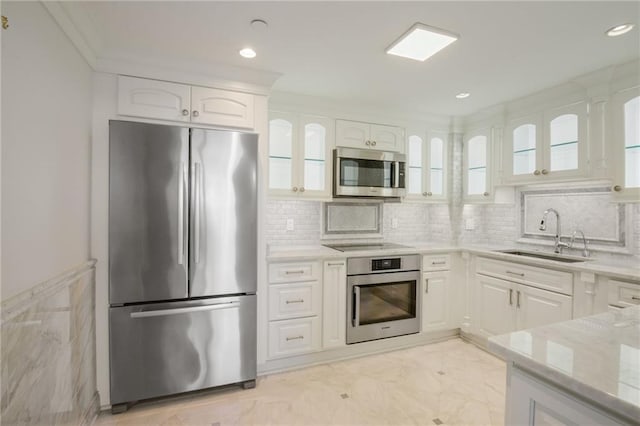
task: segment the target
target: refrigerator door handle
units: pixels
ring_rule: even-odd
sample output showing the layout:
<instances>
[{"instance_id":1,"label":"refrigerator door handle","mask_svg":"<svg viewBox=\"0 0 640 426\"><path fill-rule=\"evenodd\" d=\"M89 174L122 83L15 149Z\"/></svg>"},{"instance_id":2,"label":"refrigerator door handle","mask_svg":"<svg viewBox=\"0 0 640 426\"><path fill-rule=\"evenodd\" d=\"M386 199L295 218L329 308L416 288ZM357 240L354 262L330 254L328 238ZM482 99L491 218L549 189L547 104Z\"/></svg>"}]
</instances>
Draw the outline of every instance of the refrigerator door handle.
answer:
<instances>
[{"instance_id":1,"label":"refrigerator door handle","mask_svg":"<svg viewBox=\"0 0 640 426\"><path fill-rule=\"evenodd\" d=\"M187 313L227 309L238 307L240 306L240 301L231 301L233 302L219 303L210 305L180 308L135 312L130 313L130 318L138 318L153 317L164 316Z\"/></svg>"},{"instance_id":2,"label":"refrigerator door handle","mask_svg":"<svg viewBox=\"0 0 640 426\"><path fill-rule=\"evenodd\" d=\"M184 260L184 203L185 181L186 167L184 161L181 165L179 182L178 195L178 223L179 221L178 230L178 264L182 265Z\"/></svg>"},{"instance_id":3,"label":"refrigerator door handle","mask_svg":"<svg viewBox=\"0 0 640 426\"><path fill-rule=\"evenodd\" d=\"M199 263L200 257L200 212L201 206L200 193L201 189L200 180L201 178L200 163L195 162L194 165L194 202L195 206L194 219L194 261L196 264Z\"/></svg>"}]
</instances>

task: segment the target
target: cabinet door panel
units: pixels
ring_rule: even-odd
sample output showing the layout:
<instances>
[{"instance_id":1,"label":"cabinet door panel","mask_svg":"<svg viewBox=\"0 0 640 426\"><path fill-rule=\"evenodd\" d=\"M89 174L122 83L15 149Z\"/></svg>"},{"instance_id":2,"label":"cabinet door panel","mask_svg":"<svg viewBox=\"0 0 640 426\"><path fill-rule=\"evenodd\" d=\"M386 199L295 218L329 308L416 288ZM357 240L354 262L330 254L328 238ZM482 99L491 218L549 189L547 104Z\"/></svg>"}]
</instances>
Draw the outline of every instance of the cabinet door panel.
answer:
<instances>
[{"instance_id":1,"label":"cabinet door panel","mask_svg":"<svg viewBox=\"0 0 640 426\"><path fill-rule=\"evenodd\" d=\"M404 152L404 142L402 129L396 127L372 124L371 123L370 134L371 144L370 148L385 151Z\"/></svg>"},{"instance_id":2,"label":"cabinet door panel","mask_svg":"<svg viewBox=\"0 0 640 426\"><path fill-rule=\"evenodd\" d=\"M359 148L360 149L365 149L371 146L366 144L370 139L370 127L368 123L355 122L342 120L336 120L336 146Z\"/></svg>"},{"instance_id":3,"label":"cabinet door panel","mask_svg":"<svg viewBox=\"0 0 640 426\"><path fill-rule=\"evenodd\" d=\"M493 278L480 275L476 275L479 299L476 303L478 323L478 331L482 336L487 337L514 331L515 327L515 293L512 288L513 284L509 282Z\"/></svg>"},{"instance_id":4,"label":"cabinet door panel","mask_svg":"<svg viewBox=\"0 0 640 426\"><path fill-rule=\"evenodd\" d=\"M327 348L343 346L346 344L346 301L347 297L346 276L346 260L332 260L324 262L323 287L323 347Z\"/></svg>"},{"instance_id":5,"label":"cabinet door panel","mask_svg":"<svg viewBox=\"0 0 640 426\"><path fill-rule=\"evenodd\" d=\"M118 114L175 121L190 122L190 86L174 83L123 76L118 76Z\"/></svg>"},{"instance_id":6,"label":"cabinet door panel","mask_svg":"<svg viewBox=\"0 0 640 426\"><path fill-rule=\"evenodd\" d=\"M192 123L199 123L244 128L253 128L254 122L254 110L253 95L243 93L200 87L193 87L191 93Z\"/></svg>"},{"instance_id":7,"label":"cabinet door panel","mask_svg":"<svg viewBox=\"0 0 640 426\"><path fill-rule=\"evenodd\" d=\"M610 164L611 176L614 180L614 194L617 199L635 201L640 198L640 133L638 129L640 125L640 88L637 87L617 93L614 97L612 103L612 121L614 154Z\"/></svg>"},{"instance_id":8,"label":"cabinet door panel","mask_svg":"<svg viewBox=\"0 0 640 426\"><path fill-rule=\"evenodd\" d=\"M423 273L423 283L422 312L422 331L433 331L447 328L450 322L449 319L450 306L449 293L449 271L435 272Z\"/></svg>"},{"instance_id":9,"label":"cabinet door panel","mask_svg":"<svg viewBox=\"0 0 640 426\"><path fill-rule=\"evenodd\" d=\"M538 326L572 319L572 297L547 291L526 286L521 285L517 287L516 297L516 306L518 307L517 324L517 329L526 329Z\"/></svg>"}]
</instances>

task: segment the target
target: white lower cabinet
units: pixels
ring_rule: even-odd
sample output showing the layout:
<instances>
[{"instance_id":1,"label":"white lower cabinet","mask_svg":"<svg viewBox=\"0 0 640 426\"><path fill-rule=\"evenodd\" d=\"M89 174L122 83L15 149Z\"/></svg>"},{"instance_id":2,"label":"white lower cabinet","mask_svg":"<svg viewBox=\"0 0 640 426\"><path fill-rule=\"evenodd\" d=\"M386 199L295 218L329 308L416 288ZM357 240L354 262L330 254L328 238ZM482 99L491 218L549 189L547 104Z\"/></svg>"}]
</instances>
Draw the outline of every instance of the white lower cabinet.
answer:
<instances>
[{"instance_id":1,"label":"white lower cabinet","mask_svg":"<svg viewBox=\"0 0 640 426\"><path fill-rule=\"evenodd\" d=\"M498 279L477 274L477 283L478 297L476 301L476 319L477 323L476 328L479 335L486 337L507 333L515 330L516 321L513 300L513 283Z\"/></svg>"},{"instance_id":2,"label":"white lower cabinet","mask_svg":"<svg viewBox=\"0 0 640 426\"><path fill-rule=\"evenodd\" d=\"M514 367L510 367L508 372L507 405L505 424L512 425L542 426L552 425L556 426L565 425L616 425L627 424L626 421L616 419L598 408L585 401L579 400L565 392L551 383L544 382Z\"/></svg>"},{"instance_id":3,"label":"white lower cabinet","mask_svg":"<svg viewBox=\"0 0 640 426\"><path fill-rule=\"evenodd\" d=\"M322 307L321 263L317 261L275 263L269 264L268 306L268 358L273 359L307 353L320 350L322 343L322 325L320 316Z\"/></svg>"},{"instance_id":4,"label":"white lower cabinet","mask_svg":"<svg viewBox=\"0 0 640 426\"><path fill-rule=\"evenodd\" d=\"M492 277L476 274L476 284L478 298L476 304L476 317L477 323L475 327L479 335L486 337L571 319L572 317L573 301L571 296L540 289Z\"/></svg>"},{"instance_id":5,"label":"white lower cabinet","mask_svg":"<svg viewBox=\"0 0 640 426\"><path fill-rule=\"evenodd\" d=\"M439 271L437 272L424 272L422 276L423 280L422 311L422 331L434 331L448 328L450 324L450 271Z\"/></svg>"},{"instance_id":6,"label":"white lower cabinet","mask_svg":"<svg viewBox=\"0 0 640 426\"><path fill-rule=\"evenodd\" d=\"M275 358L296 355L316 351L321 348L321 325L319 317L315 316L306 318L278 321L271 321L269 324L268 353L270 358Z\"/></svg>"},{"instance_id":7,"label":"white lower cabinet","mask_svg":"<svg viewBox=\"0 0 640 426\"><path fill-rule=\"evenodd\" d=\"M346 345L346 300L347 296L346 281L346 260L332 260L324 262L323 273L323 298L322 321L323 328L322 335L322 345L324 349L338 347Z\"/></svg>"}]
</instances>

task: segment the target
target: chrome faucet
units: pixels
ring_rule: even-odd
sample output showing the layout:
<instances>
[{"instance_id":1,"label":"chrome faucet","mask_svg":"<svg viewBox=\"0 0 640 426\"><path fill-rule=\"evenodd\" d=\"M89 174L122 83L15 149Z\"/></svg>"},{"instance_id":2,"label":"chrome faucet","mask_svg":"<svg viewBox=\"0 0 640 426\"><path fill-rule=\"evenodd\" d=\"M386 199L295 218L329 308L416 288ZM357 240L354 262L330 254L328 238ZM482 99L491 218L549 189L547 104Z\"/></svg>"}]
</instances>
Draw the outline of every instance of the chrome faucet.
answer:
<instances>
[{"instance_id":1,"label":"chrome faucet","mask_svg":"<svg viewBox=\"0 0 640 426\"><path fill-rule=\"evenodd\" d=\"M590 253L587 246L587 240L586 240L584 232L578 229L573 232L570 243L570 247L573 248L573 246L577 233L580 233L584 244L582 253L583 257L589 257Z\"/></svg>"},{"instance_id":2,"label":"chrome faucet","mask_svg":"<svg viewBox=\"0 0 640 426\"><path fill-rule=\"evenodd\" d=\"M570 247L569 244L565 243L561 241L561 230L560 215L557 210L550 208L543 212L543 217L540 223L539 230L544 231L546 230L546 221L547 217L550 212L556 214L556 229L555 240L554 253L562 254L562 248L566 248Z\"/></svg>"}]
</instances>

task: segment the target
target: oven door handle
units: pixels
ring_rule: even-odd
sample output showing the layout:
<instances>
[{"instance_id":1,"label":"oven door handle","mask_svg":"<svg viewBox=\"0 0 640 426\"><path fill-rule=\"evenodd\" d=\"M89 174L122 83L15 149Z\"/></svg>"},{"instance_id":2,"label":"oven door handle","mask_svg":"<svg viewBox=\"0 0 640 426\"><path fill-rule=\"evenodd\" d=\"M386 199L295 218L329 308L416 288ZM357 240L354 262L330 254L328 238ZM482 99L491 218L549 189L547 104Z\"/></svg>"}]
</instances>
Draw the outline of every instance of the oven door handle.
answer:
<instances>
[{"instance_id":1,"label":"oven door handle","mask_svg":"<svg viewBox=\"0 0 640 426\"><path fill-rule=\"evenodd\" d=\"M354 303L353 316L352 321L353 327L357 327L361 324L359 324L360 304L360 287L358 286L353 286Z\"/></svg>"}]
</instances>

